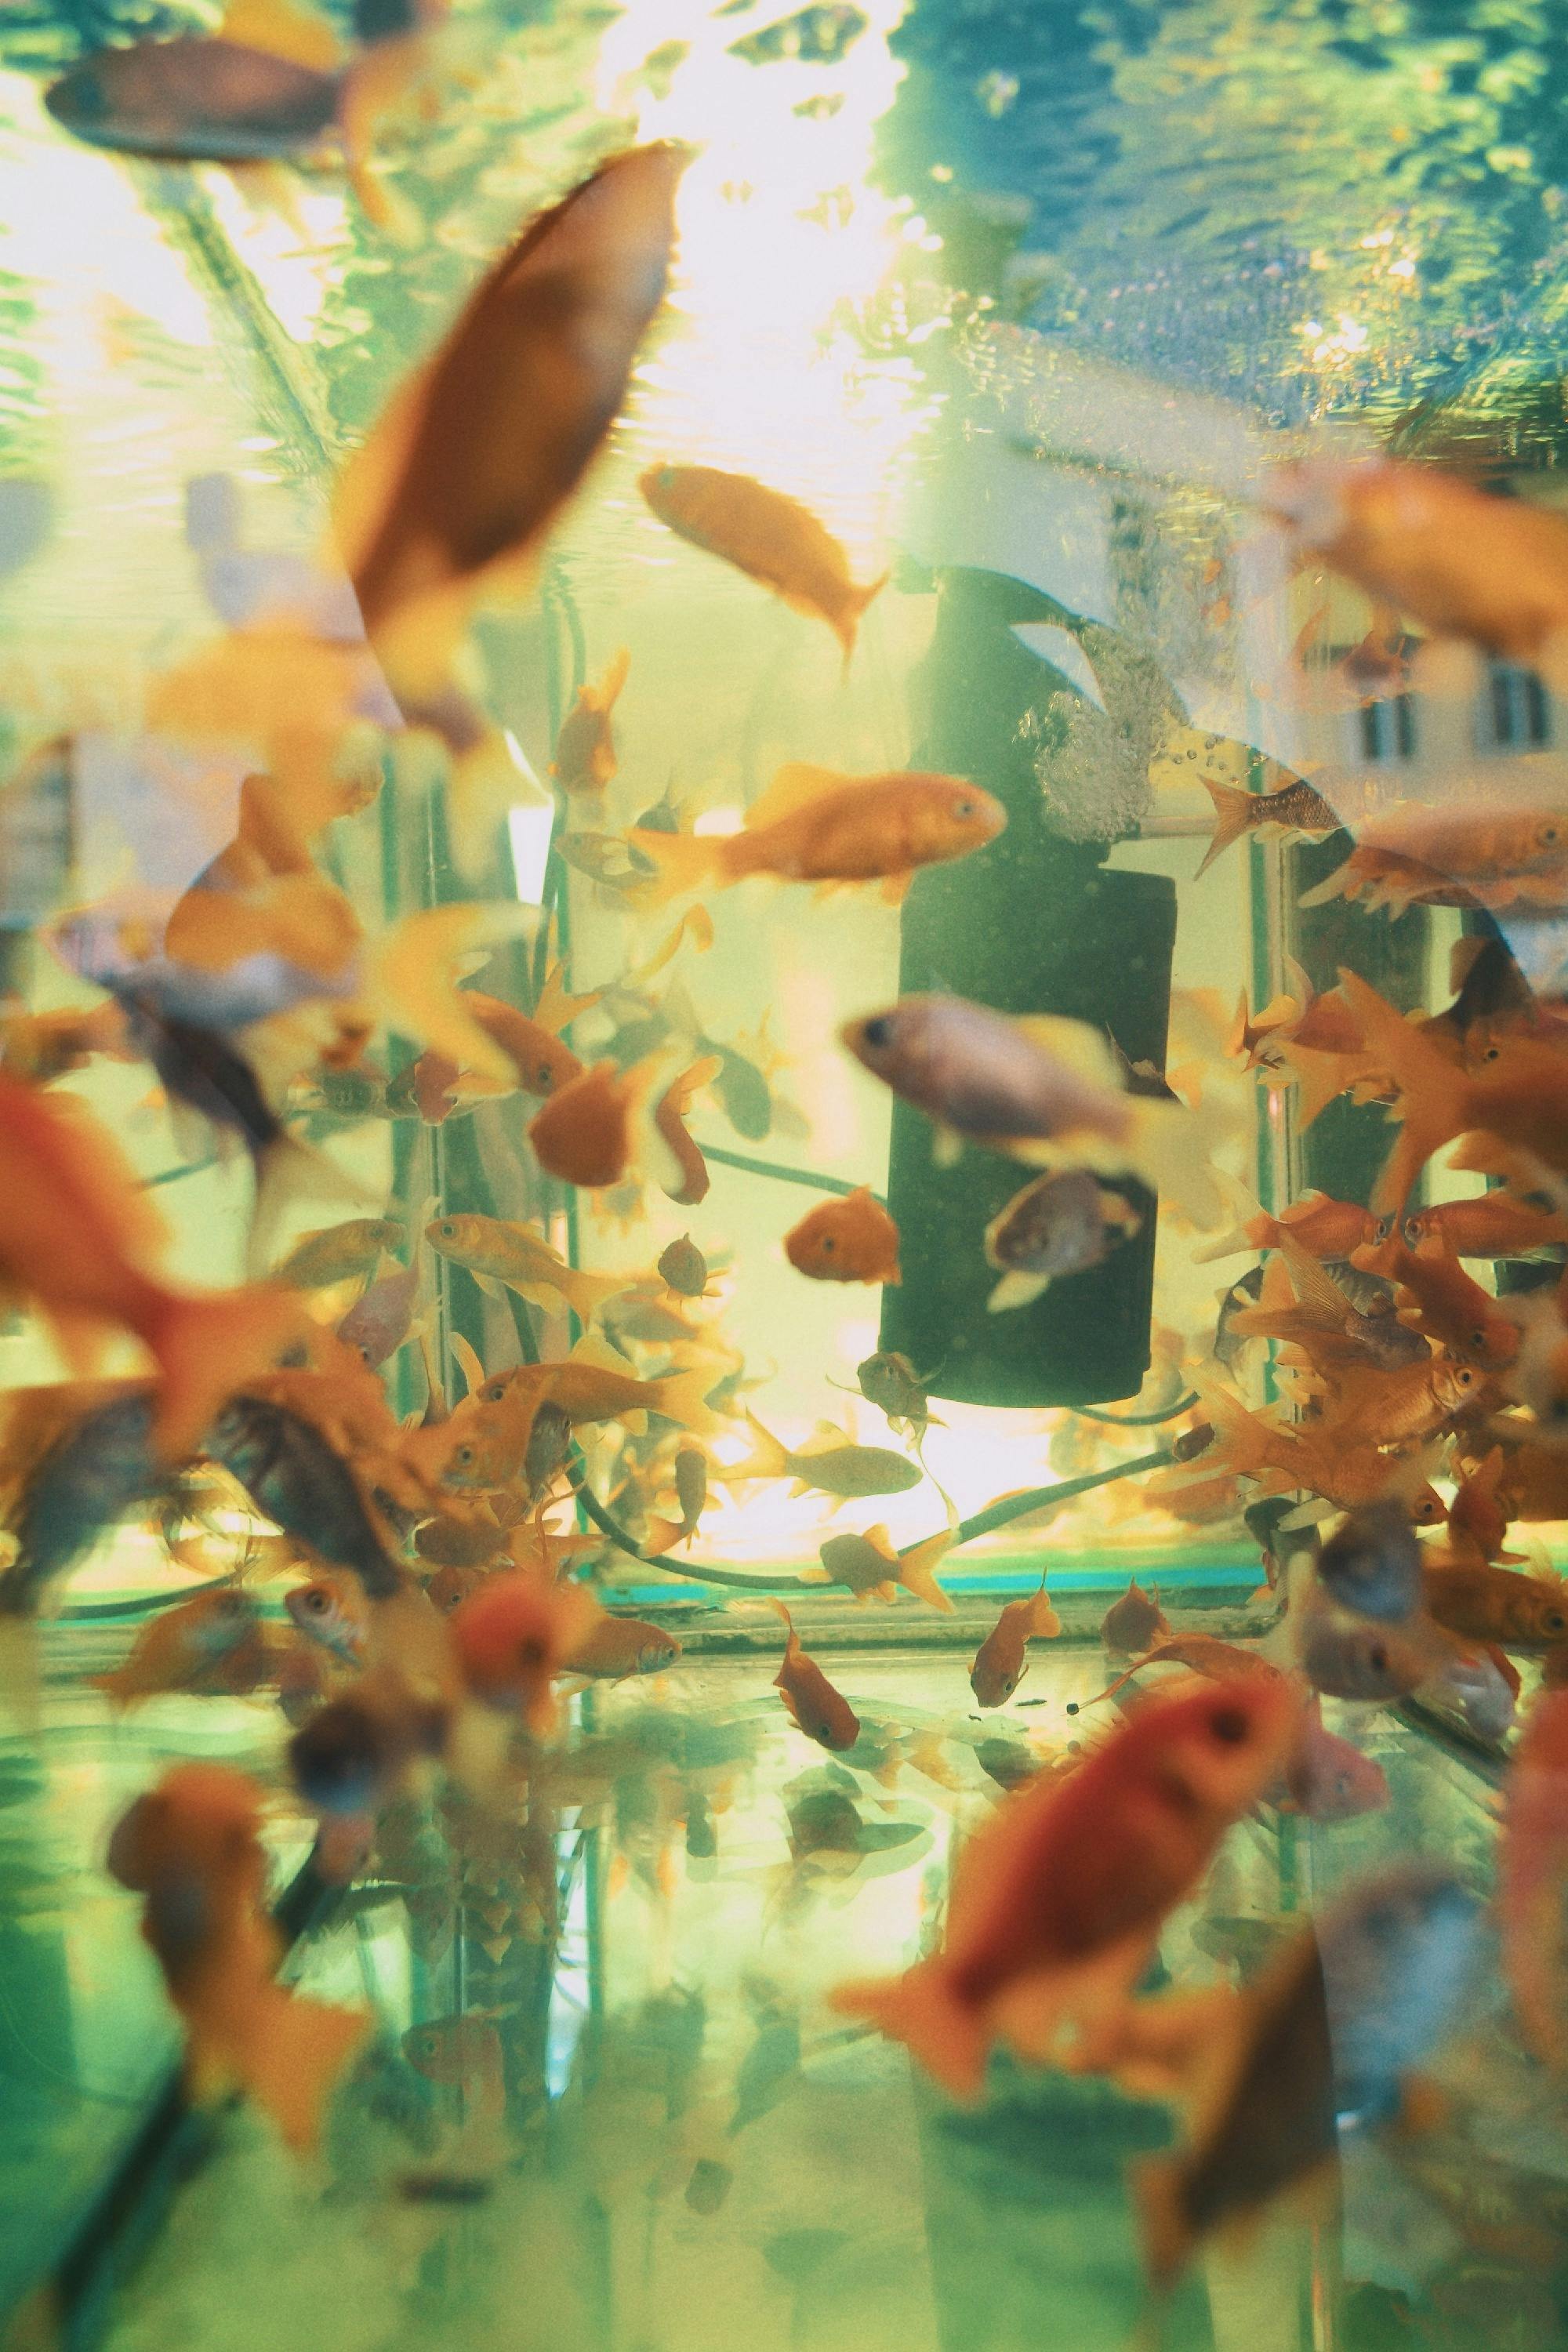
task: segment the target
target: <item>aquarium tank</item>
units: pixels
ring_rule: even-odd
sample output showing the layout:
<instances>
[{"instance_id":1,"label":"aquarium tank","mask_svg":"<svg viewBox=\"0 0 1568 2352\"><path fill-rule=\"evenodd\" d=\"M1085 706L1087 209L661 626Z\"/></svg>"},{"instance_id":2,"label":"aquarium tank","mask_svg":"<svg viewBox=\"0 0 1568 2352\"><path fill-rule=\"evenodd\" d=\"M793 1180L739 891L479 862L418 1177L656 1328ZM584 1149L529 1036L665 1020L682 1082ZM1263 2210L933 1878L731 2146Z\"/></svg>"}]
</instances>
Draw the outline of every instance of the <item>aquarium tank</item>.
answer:
<instances>
[{"instance_id":1,"label":"aquarium tank","mask_svg":"<svg viewBox=\"0 0 1568 2352\"><path fill-rule=\"evenodd\" d=\"M6 0L0 37L0 2328L5 2352L1551 2352L1568 2344L1568 782L1567 27L1542 0Z\"/></svg>"}]
</instances>

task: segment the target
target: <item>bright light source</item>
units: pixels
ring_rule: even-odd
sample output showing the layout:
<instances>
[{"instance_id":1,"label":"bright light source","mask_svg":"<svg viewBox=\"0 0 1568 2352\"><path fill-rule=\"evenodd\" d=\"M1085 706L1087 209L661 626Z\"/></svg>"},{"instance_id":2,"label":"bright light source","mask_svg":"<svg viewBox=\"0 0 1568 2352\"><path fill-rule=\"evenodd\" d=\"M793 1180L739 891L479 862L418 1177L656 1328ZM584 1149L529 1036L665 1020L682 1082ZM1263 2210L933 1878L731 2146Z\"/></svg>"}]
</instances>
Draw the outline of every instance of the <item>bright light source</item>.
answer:
<instances>
[{"instance_id":1,"label":"bright light source","mask_svg":"<svg viewBox=\"0 0 1568 2352\"><path fill-rule=\"evenodd\" d=\"M544 881L555 816L555 801L540 780L514 736L507 730L504 740L518 777L519 794L509 812L508 824L517 899L524 905L539 906L542 903Z\"/></svg>"}]
</instances>

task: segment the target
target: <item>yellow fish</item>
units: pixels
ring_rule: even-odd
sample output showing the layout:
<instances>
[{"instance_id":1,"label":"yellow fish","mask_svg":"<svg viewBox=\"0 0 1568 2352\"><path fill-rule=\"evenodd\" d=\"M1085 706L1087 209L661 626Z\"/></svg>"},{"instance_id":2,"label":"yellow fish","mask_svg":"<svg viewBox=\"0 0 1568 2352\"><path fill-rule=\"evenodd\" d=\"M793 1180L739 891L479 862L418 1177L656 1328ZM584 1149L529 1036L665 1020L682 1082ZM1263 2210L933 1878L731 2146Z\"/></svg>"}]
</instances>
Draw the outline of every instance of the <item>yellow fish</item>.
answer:
<instances>
[{"instance_id":1,"label":"yellow fish","mask_svg":"<svg viewBox=\"0 0 1568 2352\"><path fill-rule=\"evenodd\" d=\"M502 1285L542 1309L554 1310L563 1302L586 1325L607 1299L619 1296L629 1286L626 1278L595 1275L574 1266L527 1225L475 1213L463 1213L435 1219L426 1228L425 1237L436 1253L468 1269L486 1294L499 1297Z\"/></svg>"}]
</instances>

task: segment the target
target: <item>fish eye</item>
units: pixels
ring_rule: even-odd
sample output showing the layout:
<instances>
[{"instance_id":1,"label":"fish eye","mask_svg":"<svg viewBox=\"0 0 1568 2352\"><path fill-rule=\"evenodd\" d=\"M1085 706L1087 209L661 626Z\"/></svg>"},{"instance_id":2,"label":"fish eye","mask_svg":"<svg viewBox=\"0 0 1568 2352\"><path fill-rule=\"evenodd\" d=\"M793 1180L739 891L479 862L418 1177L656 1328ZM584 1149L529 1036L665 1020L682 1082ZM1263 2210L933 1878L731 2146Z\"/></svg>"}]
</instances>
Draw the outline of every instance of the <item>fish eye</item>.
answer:
<instances>
[{"instance_id":1,"label":"fish eye","mask_svg":"<svg viewBox=\"0 0 1568 2352\"><path fill-rule=\"evenodd\" d=\"M836 1239L830 1233L821 1236L821 1246L825 1253L831 1254L836 1248Z\"/></svg>"},{"instance_id":2,"label":"fish eye","mask_svg":"<svg viewBox=\"0 0 1568 2352\"><path fill-rule=\"evenodd\" d=\"M536 1666L545 1663L546 1650L543 1641L536 1634L526 1636L516 1644L514 1654L519 1664L525 1666Z\"/></svg>"},{"instance_id":3,"label":"fish eye","mask_svg":"<svg viewBox=\"0 0 1568 2352\"><path fill-rule=\"evenodd\" d=\"M1568 1420L1568 1396L1559 1396L1552 1399L1549 1409L1549 1417L1556 1421Z\"/></svg>"},{"instance_id":4,"label":"fish eye","mask_svg":"<svg viewBox=\"0 0 1568 2352\"><path fill-rule=\"evenodd\" d=\"M456 1237L456 1224L453 1219L448 1218L441 1221L437 1229L441 1238L450 1240Z\"/></svg>"},{"instance_id":5,"label":"fish eye","mask_svg":"<svg viewBox=\"0 0 1568 2352\"><path fill-rule=\"evenodd\" d=\"M462 1467L469 1466L474 1459L474 1450L471 1445L462 1444L455 1449L451 1458L454 1465Z\"/></svg>"},{"instance_id":6,"label":"fish eye","mask_svg":"<svg viewBox=\"0 0 1568 2352\"><path fill-rule=\"evenodd\" d=\"M1373 1643L1368 1654L1368 1661L1373 1671L1381 1675L1387 1671L1389 1663L1386 1649L1382 1643Z\"/></svg>"},{"instance_id":7,"label":"fish eye","mask_svg":"<svg viewBox=\"0 0 1568 2352\"><path fill-rule=\"evenodd\" d=\"M1568 1629L1568 1622L1559 1612L1551 1612L1543 1621L1546 1632L1555 1633Z\"/></svg>"},{"instance_id":8,"label":"fish eye","mask_svg":"<svg viewBox=\"0 0 1568 2352\"><path fill-rule=\"evenodd\" d=\"M1375 1221L1373 1229L1373 1241L1375 1245L1380 1245L1386 1242L1390 1235L1392 1225L1392 1220L1385 1217Z\"/></svg>"},{"instance_id":9,"label":"fish eye","mask_svg":"<svg viewBox=\"0 0 1568 2352\"><path fill-rule=\"evenodd\" d=\"M1210 1728L1215 1738L1226 1745L1239 1745L1247 1739L1248 1729L1247 1719L1241 1710L1233 1706L1221 1706L1210 1717Z\"/></svg>"},{"instance_id":10,"label":"fish eye","mask_svg":"<svg viewBox=\"0 0 1568 2352\"><path fill-rule=\"evenodd\" d=\"M1468 1367L1458 1367L1455 1375L1458 1385L1462 1389L1467 1389L1474 1385L1476 1376L1474 1370Z\"/></svg>"},{"instance_id":11,"label":"fish eye","mask_svg":"<svg viewBox=\"0 0 1568 2352\"><path fill-rule=\"evenodd\" d=\"M862 1024L861 1034L864 1044L873 1050L883 1050L893 1043L893 1024L891 1016L884 1015L872 1018Z\"/></svg>"},{"instance_id":12,"label":"fish eye","mask_svg":"<svg viewBox=\"0 0 1568 2352\"><path fill-rule=\"evenodd\" d=\"M329 1596L321 1589L307 1589L301 1597L302 1606L312 1614L322 1615L328 1612L331 1604Z\"/></svg>"},{"instance_id":13,"label":"fish eye","mask_svg":"<svg viewBox=\"0 0 1568 2352\"><path fill-rule=\"evenodd\" d=\"M952 813L955 818L961 821L969 821L978 814L978 804L972 799L965 797L954 802Z\"/></svg>"},{"instance_id":14,"label":"fish eye","mask_svg":"<svg viewBox=\"0 0 1568 2352\"><path fill-rule=\"evenodd\" d=\"M1540 829L1537 838L1539 845L1543 848L1549 848L1556 845L1559 836L1559 829L1553 824L1546 824Z\"/></svg>"},{"instance_id":15,"label":"fish eye","mask_svg":"<svg viewBox=\"0 0 1568 2352\"><path fill-rule=\"evenodd\" d=\"M426 2032L417 2038L415 2046L417 2054L426 2058L435 2056L439 2047L437 2037L432 2032Z\"/></svg>"},{"instance_id":16,"label":"fish eye","mask_svg":"<svg viewBox=\"0 0 1568 2352\"><path fill-rule=\"evenodd\" d=\"M542 1090L548 1091L552 1084L552 1074L549 1065L541 1065L536 1073L536 1082Z\"/></svg>"}]
</instances>

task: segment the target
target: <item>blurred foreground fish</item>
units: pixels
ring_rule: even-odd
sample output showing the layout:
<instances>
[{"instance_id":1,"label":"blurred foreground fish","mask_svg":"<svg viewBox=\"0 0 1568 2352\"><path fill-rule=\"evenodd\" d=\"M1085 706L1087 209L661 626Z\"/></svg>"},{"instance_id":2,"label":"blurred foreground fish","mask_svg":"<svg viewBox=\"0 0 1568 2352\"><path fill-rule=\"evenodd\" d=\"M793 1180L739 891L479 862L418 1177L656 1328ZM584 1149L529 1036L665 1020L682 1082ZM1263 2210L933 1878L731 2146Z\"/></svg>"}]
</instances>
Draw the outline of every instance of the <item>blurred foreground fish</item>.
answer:
<instances>
[{"instance_id":1,"label":"blurred foreground fish","mask_svg":"<svg viewBox=\"0 0 1568 2352\"><path fill-rule=\"evenodd\" d=\"M1334 1601L1352 1612L1394 1625L1405 1622L1421 1609L1423 1597L1423 1564L1421 1551L1406 1508L1392 1496L1352 1511L1321 1547L1317 1564L1318 1578Z\"/></svg>"},{"instance_id":2,"label":"blurred foreground fish","mask_svg":"<svg viewBox=\"0 0 1568 2352\"><path fill-rule=\"evenodd\" d=\"M117 1823L109 1846L108 1867L120 1884L145 1896L142 1933L159 1961L169 1994L187 2030L187 2077L194 2096L206 2101L237 2083L270 2115L289 2146L303 2154L315 2147L325 2101L371 2022L369 2017L296 1997L275 1981L280 1943L262 1906L267 1864L261 1839L262 1791L247 1777L220 1764L174 1766L152 1792L137 1801Z\"/></svg>"},{"instance_id":3,"label":"blurred foreground fish","mask_svg":"<svg viewBox=\"0 0 1568 2352\"><path fill-rule=\"evenodd\" d=\"M140 1699L166 1692L211 1690L237 1696L256 1688L266 1670L266 1656L256 1605L242 1591L229 1588L199 1595L155 1616L141 1632L122 1664L94 1681L117 1707L128 1707Z\"/></svg>"},{"instance_id":4,"label":"blurred foreground fish","mask_svg":"<svg viewBox=\"0 0 1568 2352\"><path fill-rule=\"evenodd\" d=\"M1012 1018L959 997L913 995L886 1011L847 1024L841 1034L851 1054L897 1094L930 1117L938 1129L939 1157L952 1157L965 1140L1037 1164L1089 1167L1106 1176L1131 1174L1165 1193L1201 1227L1217 1223L1222 1203L1208 1157L1209 1121L1178 1101L1123 1091L1123 1066L1104 1034L1079 1022L1045 1017Z\"/></svg>"},{"instance_id":5,"label":"blurred foreground fish","mask_svg":"<svg viewBox=\"0 0 1568 2352\"><path fill-rule=\"evenodd\" d=\"M554 1727L558 1713L551 1679L569 1667L575 1653L592 1635L603 1612L583 1587L554 1584L549 1578L519 1570L494 1573L453 1612L449 1622L463 1681L471 1696L490 1708L517 1713L533 1736L543 1737Z\"/></svg>"},{"instance_id":6,"label":"blurred foreground fish","mask_svg":"<svg viewBox=\"0 0 1568 2352\"><path fill-rule=\"evenodd\" d=\"M1384 459L1358 461L1324 458L1280 468L1271 478L1266 502L1305 542L1371 594L1395 605L1435 635L1462 637L1511 661L1535 667L1554 651L1568 624L1568 524L1562 516L1521 499L1501 499L1434 467Z\"/></svg>"},{"instance_id":7,"label":"blurred foreground fish","mask_svg":"<svg viewBox=\"0 0 1568 2352\"><path fill-rule=\"evenodd\" d=\"M128 1330L142 1342L160 1368L153 1443L170 1459L192 1448L226 1396L251 1372L263 1368L295 1332L300 1314L295 1302L267 1286L196 1296L170 1288L151 1269L167 1237L109 1132L72 1097L42 1094L0 1073L0 1281L34 1303L54 1326L68 1356L80 1360L108 1330Z\"/></svg>"},{"instance_id":8,"label":"blurred foreground fish","mask_svg":"<svg viewBox=\"0 0 1568 2352\"><path fill-rule=\"evenodd\" d=\"M1397 2116L1405 2076L1445 2041L1477 1979L1483 1948L1479 1907L1458 1880L1438 1865L1412 1861L1362 1884L1290 1942L1247 1989L1173 1995L1133 2007L1124 2020L1122 2048L1111 2070L1136 2093L1175 2095L1188 2111L1182 2153L1146 2160L1133 2173L1151 2282L1162 2292L1174 2284L1197 2245L1214 2235L1238 2234L1281 2194L1309 2194L1332 2172L1342 2132L1364 2131Z\"/></svg>"},{"instance_id":9,"label":"blurred foreground fish","mask_svg":"<svg viewBox=\"0 0 1568 2352\"><path fill-rule=\"evenodd\" d=\"M879 881L889 902L900 901L916 869L967 856L1000 835L1006 824L1006 812L992 795L959 778L910 771L857 777L797 761L782 767L750 809L740 831L719 835L683 835L636 828L628 837L631 846L654 867L658 879L635 892L640 902L651 904L702 886L727 886L758 875L813 883L824 887Z\"/></svg>"},{"instance_id":10,"label":"blurred foreground fish","mask_svg":"<svg viewBox=\"0 0 1568 2352\"><path fill-rule=\"evenodd\" d=\"M302 1289L326 1288L373 1273L384 1253L397 1248L404 1239L404 1227L395 1219L358 1218L303 1235L272 1271L271 1279L283 1286Z\"/></svg>"},{"instance_id":11,"label":"blurred foreground fish","mask_svg":"<svg viewBox=\"0 0 1568 2352\"><path fill-rule=\"evenodd\" d=\"M640 343L663 299L674 241L674 194L689 152L672 144L650 144L613 157L555 205L537 216L481 280L436 354L405 381L341 479L333 515L338 544L359 600L369 639L408 716L430 715L459 753L454 785L461 792L464 751L475 752L483 722L447 719L454 658L475 603L492 589L527 577L545 535L617 417ZM460 798L453 813L476 841L518 792L516 770L500 761L494 808Z\"/></svg>"},{"instance_id":12,"label":"blurred foreground fish","mask_svg":"<svg viewBox=\"0 0 1568 2352\"><path fill-rule=\"evenodd\" d=\"M1568 1690L1554 1689L1536 1697L1511 1763L1499 1855L1499 1908L1502 1929L1504 1969L1524 2038L1533 2053L1560 2072L1568 2063L1568 1970L1564 1965L1563 1895L1568 1881Z\"/></svg>"},{"instance_id":13,"label":"blurred foreground fish","mask_svg":"<svg viewBox=\"0 0 1568 2352\"><path fill-rule=\"evenodd\" d=\"M1005 1798L963 1849L955 1870L942 1948L896 1979L838 1988L833 2005L905 2043L936 2078L961 2098L980 2094L989 2048L1002 2040L1027 2058L1050 2058L1068 2025L1078 2028L1080 2063L1116 2044L1123 2011L1168 1911L1194 1885L1230 1823L1254 1802L1283 1766L1298 1733L1298 1702L1283 1677L1261 1677L1152 1699L1066 1779L1037 1781Z\"/></svg>"},{"instance_id":14,"label":"blurred foreground fish","mask_svg":"<svg viewBox=\"0 0 1568 2352\"><path fill-rule=\"evenodd\" d=\"M397 1266L370 1285L359 1301L344 1316L336 1328L339 1339L360 1354L367 1367L374 1369L386 1361L408 1336L420 1283L417 1266Z\"/></svg>"},{"instance_id":15,"label":"blurred foreground fish","mask_svg":"<svg viewBox=\"0 0 1568 2352\"><path fill-rule=\"evenodd\" d=\"M680 537L727 562L773 591L793 608L825 619L842 646L846 667L852 655L860 617L886 583L887 573L863 587L852 582L846 551L805 505L752 478L707 467L663 464L647 469L638 484L650 510Z\"/></svg>"}]
</instances>

